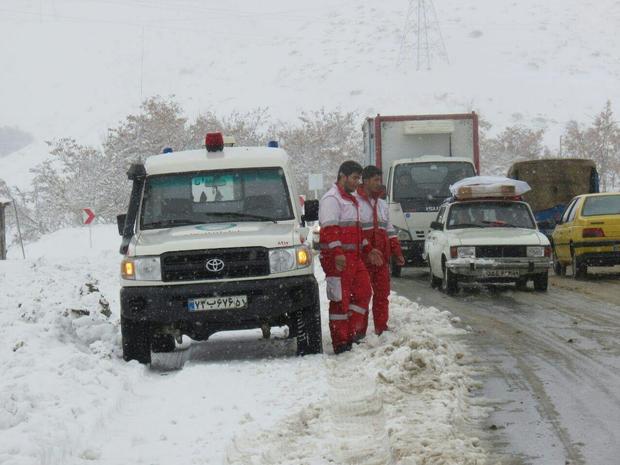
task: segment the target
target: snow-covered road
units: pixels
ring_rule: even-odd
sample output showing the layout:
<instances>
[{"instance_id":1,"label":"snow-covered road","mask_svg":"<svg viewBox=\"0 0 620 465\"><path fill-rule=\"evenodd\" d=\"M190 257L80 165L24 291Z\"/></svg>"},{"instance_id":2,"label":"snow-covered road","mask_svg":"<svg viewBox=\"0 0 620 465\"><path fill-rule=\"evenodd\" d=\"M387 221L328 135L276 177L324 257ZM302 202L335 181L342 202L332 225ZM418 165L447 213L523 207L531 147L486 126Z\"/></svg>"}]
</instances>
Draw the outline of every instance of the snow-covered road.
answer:
<instances>
[{"instance_id":1,"label":"snow-covered road","mask_svg":"<svg viewBox=\"0 0 620 465\"><path fill-rule=\"evenodd\" d=\"M615 269L598 271L594 267L594 274L581 282L565 277L552 277L548 293L538 293L532 289L517 291L512 287L463 291L453 298L430 289L426 270L409 270L393 284L396 291L423 305L445 308L461 318L464 326L470 330L464 339L487 371L482 392L496 411L487 419L487 430L497 449L504 452L506 463L542 465L553 463L600 465L619 464L620 442L620 276Z\"/></svg>"},{"instance_id":2,"label":"snow-covered road","mask_svg":"<svg viewBox=\"0 0 620 465\"><path fill-rule=\"evenodd\" d=\"M451 313L423 306L396 295L392 296L392 332L370 337L349 354L333 357L324 317L325 354L297 358L293 341L287 338L285 329L275 330L271 340L262 340L260 331L218 334L204 344L188 341L173 354L157 354L151 367L121 361L118 306L118 241L114 226L94 227L94 248L89 250L87 230L61 230L27 247L28 260L20 260L15 249L0 269L0 463L13 465L93 463L108 464L142 463L239 464L407 464L442 463L481 464L488 458L484 443L478 439L478 427L487 412L470 394L476 387L471 356L460 341L466 331L455 327Z\"/></svg>"}]
</instances>

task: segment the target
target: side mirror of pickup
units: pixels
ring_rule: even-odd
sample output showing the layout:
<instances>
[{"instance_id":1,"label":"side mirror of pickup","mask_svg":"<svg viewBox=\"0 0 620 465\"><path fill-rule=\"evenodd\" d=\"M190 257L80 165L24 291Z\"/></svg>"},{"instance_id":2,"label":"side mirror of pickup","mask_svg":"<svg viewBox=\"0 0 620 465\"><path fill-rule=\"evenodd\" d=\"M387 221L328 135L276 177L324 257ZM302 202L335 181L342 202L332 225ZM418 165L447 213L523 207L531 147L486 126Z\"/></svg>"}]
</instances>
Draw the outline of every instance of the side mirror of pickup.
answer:
<instances>
[{"instance_id":1,"label":"side mirror of pickup","mask_svg":"<svg viewBox=\"0 0 620 465\"><path fill-rule=\"evenodd\" d=\"M305 226L305 222L316 221L318 220L319 204L319 200L306 200L304 204L304 213L302 216L302 222Z\"/></svg>"},{"instance_id":2,"label":"side mirror of pickup","mask_svg":"<svg viewBox=\"0 0 620 465\"><path fill-rule=\"evenodd\" d=\"M439 231L443 230L443 224L440 222L434 221L432 222L431 222L430 226L432 230L439 230Z\"/></svg>"},{"instance_id":3,"label":"side mirror of pickup","mask_svg":"<svg viewBox=\"0 0 620 465\"><path fill-rule=\"evenodd\" d=\"M121 215L117 215L117 223L119 235L121 235L122 236L124 231L125 223L127 215L125 214L119 214Z\"/></svg>"}]
</instances>

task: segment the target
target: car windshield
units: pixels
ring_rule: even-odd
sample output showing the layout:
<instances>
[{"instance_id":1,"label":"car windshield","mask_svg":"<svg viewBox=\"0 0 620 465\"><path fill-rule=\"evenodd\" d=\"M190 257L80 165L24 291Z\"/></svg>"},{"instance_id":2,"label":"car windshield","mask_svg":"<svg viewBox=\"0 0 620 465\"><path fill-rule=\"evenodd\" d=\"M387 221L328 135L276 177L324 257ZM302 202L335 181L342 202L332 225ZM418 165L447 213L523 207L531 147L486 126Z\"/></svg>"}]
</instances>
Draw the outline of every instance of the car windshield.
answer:
<instances>
[{"instance_id":1,"label":"car windshield","mask_svg":"<svg viewBox=\"0 0 620 465\"><path fill-rule=\"evenodd\" d=\"M582 212L582 216L612 215L620 214L620 195L607 195L603 196L598 196L590 197L585 200L584 206Z\"/></svg>"},{"instance_id":2,"label":"car windshield","mask_svg":"<svg viewBox=\"0 0 620 465\"><path fill-rule=\"evenodd\" d=\"M492 201L486 201L482 202L466 202L454 204L450 209L447 225L447 229L479 228L506 227L534 229L536 228L534 220L526 204L520 202Z\"/></svg>"},{"instance_id":3,"label":"car windshield","mask_svg":"<svg viewBox=\"0 0 620 465\"><path fill-rule=\"evenodd\" d=\"M473 167L470 163L460 162L429 162L427 163L408 163L398 165L395 172L394 181L394 201L399 202L405 211L433 205L438 206L450 195L449 186L462 179L475 175Z\"/></svg>"},{"instance_id":4,"label":"car windshield","mask_svg":"<svg viewBox=\"0 0 620 465\"><path fill-rule=\"evenodd\" d=\"M283 170L279 168L208 171L159 175L147 178L144 190L141 219L141 229L149 229L166 228L194 224L253 221L273 221L294 219L293 212Z\"/></svg>"}]
</instances>

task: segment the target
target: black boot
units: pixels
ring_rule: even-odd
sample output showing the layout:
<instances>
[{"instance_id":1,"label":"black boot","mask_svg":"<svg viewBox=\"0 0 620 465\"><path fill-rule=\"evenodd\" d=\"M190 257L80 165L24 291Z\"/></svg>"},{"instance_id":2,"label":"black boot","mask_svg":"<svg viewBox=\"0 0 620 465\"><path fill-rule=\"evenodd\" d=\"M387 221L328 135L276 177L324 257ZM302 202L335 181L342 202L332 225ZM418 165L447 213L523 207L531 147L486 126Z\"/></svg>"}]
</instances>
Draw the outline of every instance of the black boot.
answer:
<instances>
[{"instance_id":1,"label":"black boot","mask_svg":"<svg viewBox=\"0 0 620 465\"><path fill-rule=\"evenodd\" d=\"M336 355L341 353L350 351L352 347L352 344L350 343L346 343L333 348Z\"/></svg>"}]
</instances>

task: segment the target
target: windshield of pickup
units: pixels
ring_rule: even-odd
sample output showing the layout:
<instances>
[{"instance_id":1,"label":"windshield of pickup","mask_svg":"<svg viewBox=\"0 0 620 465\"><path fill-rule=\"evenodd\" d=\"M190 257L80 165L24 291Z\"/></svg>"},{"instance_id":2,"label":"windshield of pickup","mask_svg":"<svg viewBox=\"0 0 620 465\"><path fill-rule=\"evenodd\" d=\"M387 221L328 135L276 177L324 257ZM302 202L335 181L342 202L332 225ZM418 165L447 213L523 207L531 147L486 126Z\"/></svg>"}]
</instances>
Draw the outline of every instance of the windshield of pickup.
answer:
<instances>
[{"instance_id":1,"label":"windshield of pickup","mask_svg":"<svg viewBox=\"0 0 620 465\"><path fill-rule=\"evenodd\" d=\"M147 177L144 190L140 226L144 230L197 224L230 222L291 220L294 216L284 172L281 168L252 168L246 169L207 171L158 175Z\"/></svg>"},{"instance_id":2,"label":"windshield of pickup","mask_svg":"<svg viewBox=\"0 0 620 465\"><path fill-rule=\"evenodd\" d=\"M400 203L404 211L423 211L428 207L438 207L444 200L450 196L449 185L467 177L475 176L474 168L470 163L460 162L425 162L423 163L411 163L401 164L396 167L394 178L393 200Z\"/></svg>"},{"instance_id":3,"label":"windshield of pickup","mask_svg":"<svg viewBox=\"0 0 620 465\"><path fill-rule=\"evenodd\" d=\"M520 202L500 201L486 201L482 202L468 201L469 202L457 203L452 205L449 212L447 224L447 229L478 228L505 227L535 229L536 227L534 220L526 204Z\"/></svg>"}]
</instances>

